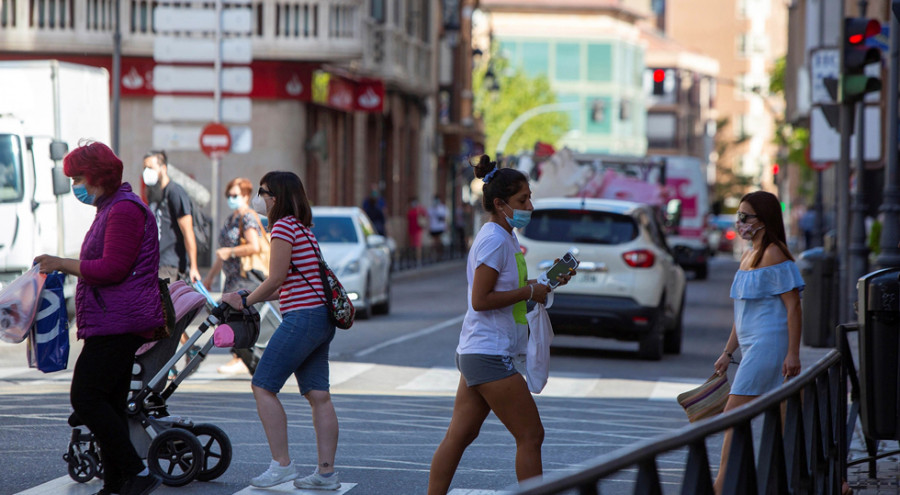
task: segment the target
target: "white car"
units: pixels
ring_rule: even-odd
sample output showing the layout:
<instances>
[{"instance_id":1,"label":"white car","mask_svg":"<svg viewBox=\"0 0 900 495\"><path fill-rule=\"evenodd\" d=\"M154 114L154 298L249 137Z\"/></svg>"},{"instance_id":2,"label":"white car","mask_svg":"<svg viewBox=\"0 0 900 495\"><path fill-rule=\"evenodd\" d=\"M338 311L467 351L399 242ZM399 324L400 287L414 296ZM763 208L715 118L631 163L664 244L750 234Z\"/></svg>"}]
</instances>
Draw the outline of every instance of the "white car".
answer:
<instances>
[{"instance_id":1,"label":"white car","mask_svg":"<svg viewBox=\"0 0 900 495\"><path fill-rule=\"evenodd\" d=\"M356 317L364 320L372 314L387 314L390 309L390 288L391 256L387 239L383 236L376 234L370 220L360 207L312 207L313 231L318 242L325 260L335 273L347 292L356 310Z\"/></svg>"},{"instance_id":2,"label":"white car","mask_svg":"<svg viewBox=\"0 0 900 495\"><path fill-rule=\"evenodd\" d=\"M580 263L576 274L568 284L554 289L554 302L548 311L555 334L601 337L639 342L639 354L642 358L659 360L664 352L677 354L681 351L683 313L686 282L684 271L676 262L666 242L662 224L661 212L651 206L627 201L577 198L535 200L530 223L517 234L525 257L529 278L533 278L550 267L554 260L573 248Z\"/></svg>"}]
</instances>

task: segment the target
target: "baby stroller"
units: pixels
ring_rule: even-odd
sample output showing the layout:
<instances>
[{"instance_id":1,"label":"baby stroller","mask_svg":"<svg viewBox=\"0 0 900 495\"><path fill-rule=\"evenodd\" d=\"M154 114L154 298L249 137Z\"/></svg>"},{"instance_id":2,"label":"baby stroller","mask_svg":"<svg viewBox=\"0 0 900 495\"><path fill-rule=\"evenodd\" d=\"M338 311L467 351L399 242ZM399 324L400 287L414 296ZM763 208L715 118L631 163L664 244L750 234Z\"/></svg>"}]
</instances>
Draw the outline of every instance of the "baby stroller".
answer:
<instances>
[{"instance_id":1,"label":"baby stroller","mask_svg":"<svg viewBox=\"0 0 900 495\"><path fill-rule=\"evenodd\" d=\"M230 323L236 318L255 326L258 335L258 314L253 310L236 311L224 303L216 306L210 301L211 310L196 332L179 348L181 335L208 301L184 282L178 281L170 284L170 293L175 310L176 326L169 338L147 344L137 351L133 370L132 393L127 403L131 440L137 452L145 458L150 471L160 476L165 484L171 486L183 486L194 480L209 481L221 476L229 467L232 457L232 448L230 440L224 431L213 424L195 423L188 418L168 415L166 401L179 386L202 362L214 344L212 337L190 360L182 373L166 385L168 370L187 354L206 330L226 321ZM103 471L98 448L91 433L83 431L80 421L74 413L68 420L73 429L67 452L62 456L68 465L68 473L73 480L83 483L97 477L102 479Z\"/></svg>"}]
</instances>

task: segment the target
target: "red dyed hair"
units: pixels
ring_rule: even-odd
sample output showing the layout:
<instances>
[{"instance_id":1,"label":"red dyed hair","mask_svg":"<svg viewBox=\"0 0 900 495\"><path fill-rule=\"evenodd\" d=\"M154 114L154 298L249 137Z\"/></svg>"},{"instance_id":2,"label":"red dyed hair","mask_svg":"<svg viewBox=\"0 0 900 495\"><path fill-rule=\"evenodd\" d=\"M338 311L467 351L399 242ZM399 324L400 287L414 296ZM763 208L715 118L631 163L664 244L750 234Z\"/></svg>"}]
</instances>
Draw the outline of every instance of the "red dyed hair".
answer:
<instances>
[{"instance_id":1,"label":"red dyed hair","mask_svg":"<svg viewBox=\"0 0 900 495\"><path fill-rule=\"evenodd\" d=\"M105 194L113 193L122 183L123 163L109 147L99 142L83 142L76 148L66 155L63 161L64 172L67 177L84 176L87 183L93 186L102 188Z\"/></svg>"},{"instance_id":2,"label":"red dyed hair","mask_svg":"<svg viewBox=\"0 0 900 495\"><path fill-rule=\"evenodd\" d=\"M233 179L227 184L225 189L224 194L227 198L229 192L234 186L238 186L243 196L249 197L253 194L253 189L252 184L250 180L242 177L237 178Z\"/></svg>"}]
</instances>

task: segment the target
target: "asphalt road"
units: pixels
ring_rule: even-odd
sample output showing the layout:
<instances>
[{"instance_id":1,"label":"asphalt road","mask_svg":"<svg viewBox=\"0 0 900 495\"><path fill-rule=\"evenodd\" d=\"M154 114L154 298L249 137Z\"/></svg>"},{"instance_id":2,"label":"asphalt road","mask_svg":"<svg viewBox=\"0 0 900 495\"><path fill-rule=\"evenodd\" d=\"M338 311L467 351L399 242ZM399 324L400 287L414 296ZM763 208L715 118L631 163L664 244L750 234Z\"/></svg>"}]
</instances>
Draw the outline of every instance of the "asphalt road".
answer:
<instances>
[{"instance_id":1,"label":"asphalt road","mask_svg":"<svg viewBox=\"0 0 900 495\"><path fill-rule=\"evenodd\" d=\"M393 281L392 314L356 323L350 331L340 331L332 344L332 390L341 428L337 467L344 485L339 493L378 495L424 494L431 457L449 422L458 376L452 361L465 304L465 275L462 263L448 265L404 274ZM685 415L674 399L677 394L707 379L731 328L731 309L728 289L737 264L733 259L716 258L707 281L689 281L683 353L650 363L636 358L636 344L601 340L589 342L558 338L552 354L551 377L546 389L536 399L546 431L543 453L544 473L569 473L593 458L687 425ZM69 371L45 375L25 368L24 345L0 344L0 465L4 466L0 494L88 494L100 489L98 479L81 485L69 479L62 459L72 430L67 426ZM223 428L233 445L234 457L228 470L213 482L194 482L180 488L163 487L154 493L216 494L290 492L303 493L288 484L267 491L247 487L250 478L266 469L270 456L249 389L249 375L220 376L215 368L229 359L226 351L217 349L168 401L170 413ZM492 414L477 439L464 455L451 488L451 495L490 495L515 486L513 438ZM314 435L307 403L290 384L281 393L288 415L292 456L303 472L311 472L315 465ZM674 452L658 460L663 482L678 483L686 460L683 452ZM635 472L623 472L603 484L603 493L631 493ZM711 459L716 464L721 438L713 437L708 443ZM802 357L809 365L819 353L805 349Z\"/></svg>"}]
</instances>

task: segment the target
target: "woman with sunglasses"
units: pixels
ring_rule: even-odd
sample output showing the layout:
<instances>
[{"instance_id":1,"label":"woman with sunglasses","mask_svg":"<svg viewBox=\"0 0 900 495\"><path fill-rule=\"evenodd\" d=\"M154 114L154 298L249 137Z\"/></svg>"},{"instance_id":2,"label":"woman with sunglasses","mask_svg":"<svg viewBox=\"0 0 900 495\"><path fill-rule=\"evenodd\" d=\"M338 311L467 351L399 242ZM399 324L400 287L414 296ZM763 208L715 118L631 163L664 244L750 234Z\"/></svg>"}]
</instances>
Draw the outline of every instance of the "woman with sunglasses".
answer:
<instances>
[{"instance_id":1,"label":"woman with sunglasses","mask_svg":"<svg viewBox=\"0 0 900 495\"><path fill-rule=\"evenodd\" d=\"M744 253L730 291L734 304L734 321L730 335L722 353L714 365L716 375L725 374L734 354L740 346L742 358L734 378L725 412L743 405L757 397L778 387L786 380L798 375L801 368L799 353L802 320L800 294L805 285L787 245L780 203L775 195L764 191L755 191L741 198L737 213L736 230L740 237L751 244L750 249ZM724 438L720 466L714 487L716 493L721 493L726 475L725 471L732 434L729 429Z\"/></svg>"},{"instance_id":2,"label":"woman with sunglasses","mask_svg":"<svg viewBox=\"0 0 900 495\"><path fill-rule=\"evenodd\" d=\"M324 291L318 264L319 247L312 231L312 213L303 184L298 176L291 172L270 172L261 178L258 196L253 198L254 210L265 212L271 227L271 246L269 276L253 291L242 290L223 294L222 301L238 309L266 300L278 298L284 319L271 338L253 376L252 389L258 411L268 442L272 458L267 470L251 480L251 486L270 487L294 480L294 486L302 489L335 490L340 488L338 474L333 470L338 437L338 420L330 397L328 353L336 331L324 303ZM286 412L277 395L292 373L296 379L301 393L310 403L316 440L318 462L316 471L300 480L289 453Z\"/></svg>"},{"instance_id":3,"label":"woman with sunglasses","mask_svg":"<svg viewBox=\"0 0 900 495\"><path fill-rule=\"evenodd\" d=\"M238 177L230 181L225 188L226 203L232 213L226 220L219 234L219 245L214 262L203 281L206 288L211 288L220 272L224 272L225 278L223 292L233 292L241 289L254 290L265 277L266 273L251 274L242 270L241 258L255 255L268 248L268 244L260 218L249 206L253 192L252 183L246 178ZM217 369L219 373L230 374L248 372L248 368L232 348L233 360Z\"/></svg>"}]
</instances>

